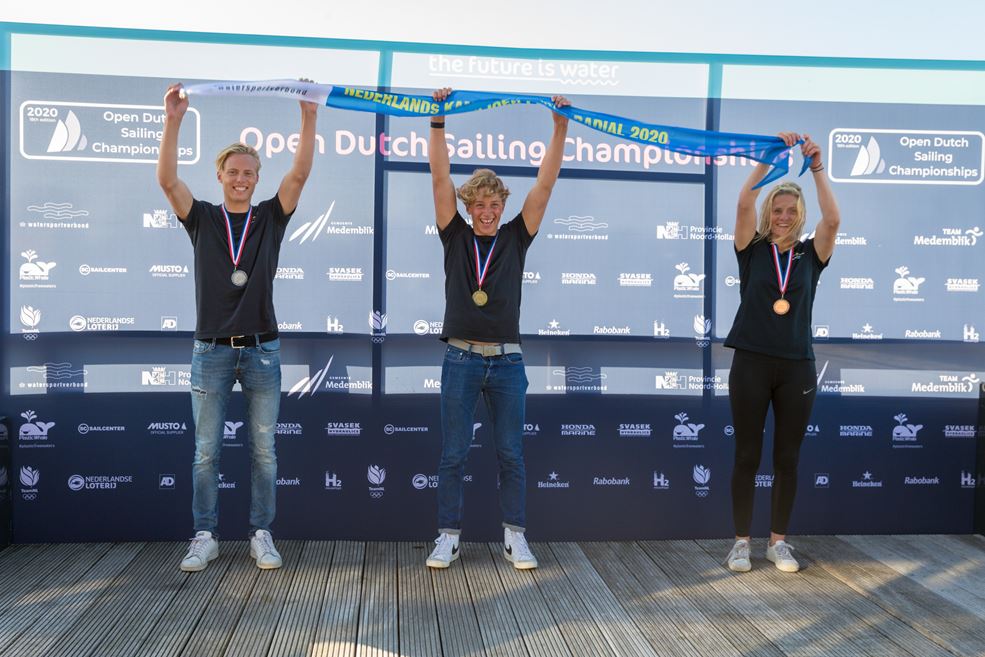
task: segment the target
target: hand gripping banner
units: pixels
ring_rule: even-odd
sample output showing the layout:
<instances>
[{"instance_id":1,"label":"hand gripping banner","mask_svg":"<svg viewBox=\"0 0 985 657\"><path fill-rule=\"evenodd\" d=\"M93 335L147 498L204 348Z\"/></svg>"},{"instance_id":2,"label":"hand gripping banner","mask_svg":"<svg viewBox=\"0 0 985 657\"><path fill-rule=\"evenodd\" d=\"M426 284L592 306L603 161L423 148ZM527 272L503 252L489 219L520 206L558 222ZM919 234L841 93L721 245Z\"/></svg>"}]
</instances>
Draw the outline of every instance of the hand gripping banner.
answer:
<instances>
[{"instance_id":1,"label":"hand gripping banner","mask_svg":"<svg viewBox=\"0 0 985 657\"><path fill-rule=\"evenodd\" d=\"M404 94L345 86L327 85L295 80L276 80L252 82L223 82L192 85L184 90L187 95L239 95L305 100L336 108L406 117L429 117L462 113L518 104L541 105L591 129L638 143L657 146L666 150L699 157L740 156L769 165L769 171L755 187L759 188L784 176L789 172L789 148L779 137L709 131L645 123L629 118L581 109L573 106L555 107L551 97L525 94L508 94L460 90L452 92L448 99L439 103L429 96ZM811 162L806 158L798 175L803 175Z\"/></svg>"}]
</instances>

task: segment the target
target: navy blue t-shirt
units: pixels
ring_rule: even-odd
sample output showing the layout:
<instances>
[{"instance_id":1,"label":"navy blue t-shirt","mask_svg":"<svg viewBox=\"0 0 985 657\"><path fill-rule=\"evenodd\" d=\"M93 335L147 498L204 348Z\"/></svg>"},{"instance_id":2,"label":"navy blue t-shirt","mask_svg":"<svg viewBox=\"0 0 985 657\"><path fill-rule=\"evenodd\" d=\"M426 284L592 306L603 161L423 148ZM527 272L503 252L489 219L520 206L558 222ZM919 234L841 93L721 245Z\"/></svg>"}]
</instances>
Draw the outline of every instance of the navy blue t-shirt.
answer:
<instances>
[{"instance_id":1,"label":"navy blue t-shirt","mask_svg":"<svg viewBox=\"0 0 985 657\"><path fill-rule=\"evenodd\" d=\"M742 349L788 359L814 359L811 331L812 323L812 308L820 275L828 263L822 263L816 254L813 238L796 244L788 288L784 297L790 304L789 313L780 316L773 311L773 303L781 297L770 242L765 239L752 241L743 251L736 250L740 281L740 303L731 329L724 343L726 347ZM781 260L786 263L786 254L781 254Z\"/></svg>"},{"instance_id":2,"label":"navy blue t-shirt","mask_svg":"<svg viewBox=\"0 0 985 657\"><path fill-rule=\"evenodd\" d=\"M250 276L245 286L239 288L231 282L233 267L222 207L195 199L187 217L182 221L194 247L194 266L197 318L195 339L205 339L276 332L278 326L273 305L273 282L277 269L280 246L291 215L285 215L278 197L273 197L254 206L249 230L238 267ZM229 213L233 229L235 249L242 234L247 213Z\"/></svg>"}]
</instances>

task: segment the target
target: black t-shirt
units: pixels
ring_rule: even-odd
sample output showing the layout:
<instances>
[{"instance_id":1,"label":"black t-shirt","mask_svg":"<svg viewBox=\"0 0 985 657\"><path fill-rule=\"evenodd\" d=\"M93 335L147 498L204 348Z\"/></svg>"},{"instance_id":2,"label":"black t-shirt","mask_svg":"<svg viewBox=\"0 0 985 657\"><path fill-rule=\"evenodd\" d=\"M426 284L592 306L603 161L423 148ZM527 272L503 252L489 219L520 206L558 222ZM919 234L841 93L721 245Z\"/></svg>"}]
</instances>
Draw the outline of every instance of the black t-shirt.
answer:
<instances>
[{"instance_id":1,"label":"black t-shirt","mask_svg":"<svg viewBox=\"0 0 985 657\"><path fill-rule=\"evenodd\" d=\"M740 303L731 329L724 344L729 347L742 349L788 359L814 359L811 334L813 301L821 271L829 264L820 262L815 250L813 238L796 244L788 288L784 297L790 304L789 313L780 316L773 311L773 303L781 297L770 242L763 239L754 241L742 251L736 251L740 280ZM786 264L786 254L781 254L781 263Z\"/></svg>"},{"instance_id":2,"label":"black t-shirt","mask_svg":"<svg viewBox=\"0 0 985 657\"><path fill-rule=\"evenodd\" d=\"M520 343L519 320L523 271L526 253L534 237L529 234L521 214L500 227L482 289L488 294L488 302L482 308L474 303L472 295L478 288L473 230L457 211L452 220L439 234L444 250L445 285L446 305L441 339L446 340L451 337L473 341L503 343ZM493 239L479 236L481 264L485 259Z\"/></svg>"},{"instance_id":3,"label":"black t-shirt","mask_svg":"<svg viewBox=\"0 0 985 657\"><path fill-rule=\"evenodd\" d=\"M238 267L250 276L245 286L239 288L230 281L233 267L222 207L196 199L183 224L193 244L197 318L195 339L203 339L267 333L278 330L273 304L273 280L277 269L280 247L290 215L285 215L276 195L254 207L251 223ZM233 229L234 249L238 246L248 213L229 213Z\"/></svg>"}]
</instances>

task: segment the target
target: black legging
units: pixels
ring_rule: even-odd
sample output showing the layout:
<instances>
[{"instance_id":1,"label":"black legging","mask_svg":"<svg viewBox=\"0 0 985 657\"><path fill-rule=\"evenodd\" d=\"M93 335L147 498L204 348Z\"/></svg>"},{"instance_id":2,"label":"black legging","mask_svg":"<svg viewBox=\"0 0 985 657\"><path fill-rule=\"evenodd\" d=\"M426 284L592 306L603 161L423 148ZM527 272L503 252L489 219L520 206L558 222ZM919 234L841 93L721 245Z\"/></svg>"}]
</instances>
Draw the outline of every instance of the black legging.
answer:
<instances>
[{"instance_id":1,"label":"black legging","mask_svg":"<svg viewBox=\"0 0 985 657\"><path fill-rule=\"evenodd\" d=\"M814 360L790 360L737 349L734 356L729 377L729 395L734 427L735 461L731 484L733 513L736 536L749 536L753 507L755 480L761 457L764 428L768 409L772 402L774 417L773 479L771 511L771 530L785 536L796 493L799 452L816 394L817 383Z\"/></svg>"}]
</instances>

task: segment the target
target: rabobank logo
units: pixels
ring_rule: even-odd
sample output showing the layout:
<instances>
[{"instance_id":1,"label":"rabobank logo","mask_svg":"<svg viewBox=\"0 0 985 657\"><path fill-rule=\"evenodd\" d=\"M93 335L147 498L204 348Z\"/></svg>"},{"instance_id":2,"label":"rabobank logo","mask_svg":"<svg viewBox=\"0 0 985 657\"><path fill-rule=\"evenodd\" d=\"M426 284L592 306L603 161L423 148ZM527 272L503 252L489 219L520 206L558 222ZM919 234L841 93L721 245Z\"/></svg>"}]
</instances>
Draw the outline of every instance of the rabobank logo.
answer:
<instances>
[{"instance_id":1,"label":"rabobank logo","mask_svg":"<svg viewBox=\"0 0 985 657\"><path fill-rule=\"evenodd\" d=\"M63 153L75 150L82 151L87 147L87 139L77 116L72 110L68 110L63 119L58 118L46 149L46 153Z\"/></svg>"},{"instance_id":2,"label":"rabobank logo","mask_svg":"<svg viewBox=\"0 0 985 657\"><path fill-rule=\"evenodd\" d=\"M870 136L868 141L864 147L860 147L850 173L851 177L866 176L875 173L879 174L883 173L886 167L885 161L881 156L881 150L878 143L874 137Z\"/></svg>"}]
</instances>

